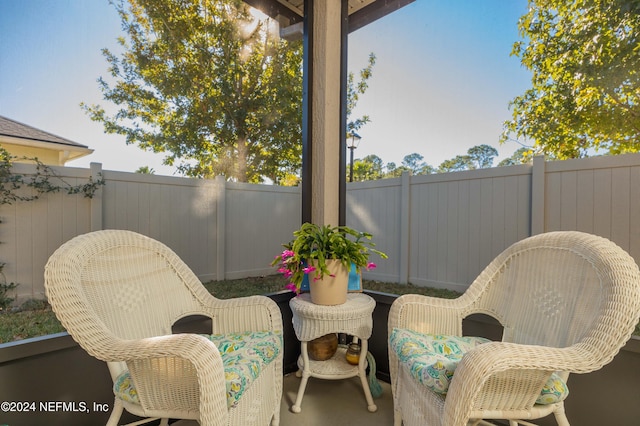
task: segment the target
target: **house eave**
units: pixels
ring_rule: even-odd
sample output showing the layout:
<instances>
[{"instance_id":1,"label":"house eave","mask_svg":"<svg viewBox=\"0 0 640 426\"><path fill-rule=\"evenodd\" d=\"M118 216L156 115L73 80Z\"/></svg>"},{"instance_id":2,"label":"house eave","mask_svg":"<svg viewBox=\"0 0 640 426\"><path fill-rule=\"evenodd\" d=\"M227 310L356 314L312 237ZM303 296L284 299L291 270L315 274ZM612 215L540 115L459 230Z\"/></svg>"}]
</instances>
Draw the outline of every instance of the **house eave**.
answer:
<instances>
[{"instance_id":1,"label":"house eave","mask_svg":"<svg viewBox=\"0 0 640 426\"><path fill-rule=\"evenodd\" d=\"M4 144L41 149L60 152L65 161L73 160L92 154L95 150L75 144L68 144L57 142L56 143L24 138L16 137L12 136L0 135L0 144Z\"/></svg>"}]
</instances>

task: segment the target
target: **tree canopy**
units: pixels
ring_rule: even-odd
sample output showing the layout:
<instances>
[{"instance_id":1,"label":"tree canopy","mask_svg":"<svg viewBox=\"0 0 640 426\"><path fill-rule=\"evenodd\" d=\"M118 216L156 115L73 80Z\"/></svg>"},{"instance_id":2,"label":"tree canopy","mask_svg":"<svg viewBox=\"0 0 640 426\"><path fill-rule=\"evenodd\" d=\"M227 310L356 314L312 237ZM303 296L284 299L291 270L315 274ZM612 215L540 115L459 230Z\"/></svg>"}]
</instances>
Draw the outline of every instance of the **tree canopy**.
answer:
<instances>
[{"instance_id":1,"label":"tree canopy","mask_svg":"<svg viewBox=\"0 0 640 426\"><path fill-rule=\"evenodd\" d=\"M360 181L399 177L406 171L414 175L422 175L480 169L493 167L494 158L498 156L498 151L490 145L483 144L474 146L468 149L466 154L457 155L453 158L444 161L436 168L426 163L423 156L418 153L412 153L404 156L401 165L397 166L394 162L390 162L385 165L380 157L372 154L354 161L353 176L353 181ZM505 166L525 163L531 160L530 149L526 147L521 147L509 158L502 160L498 166Z\"/></svg>"},{"instance_id":2,"label":"tree canopy","mask_svg":"<svg viewBox=\"0 0 640 426\"><path fill-rule=\"evenodd\" d=\"M498 152L495 148L485 144L482 145L474 146L468 149L467 154L469 158L470 164L470 168L476 169L487 168L492 167L493 163L493 159L498 156Z\"/></svg>"},{"instance_id":3,"label":"tree canopy","mask_svg":"<svg viewBox=\"0 0 640 426\"><path fill-rule=\"evenodd\" d=\"M361 159L354 161L353 174L353 180L357 181L376 180L384 177L384 173L383 168L384 168L382 159L375 155L369 155Z\"/></svg>"},{"instance_id":4,"label":"tree canopy","mask_svg":"<svg viewBox=\"0 0 640 426\"><path fill-rule=\"evenodd\" d=\"M221 175L236 181L260 182L267 178L278 183L299 171L301 154L302 42L285 42L270 31L270 20L260 21L253 18L246 3L238 0L201 1L197 0L130 0L112 2L120 16L125 35L118 40L124 51L120 56L104 48L103 54L110 65L110 79L100 78L99 82L104 98L117 106L115 114L109 115L101 105L82 106L92 119L103 123L106 132L125 135L127 144L136 144L143 149L166 153L165 164L174 165L185 175L195 177L210 177Z\"/></svg>"},{"instance_id":5,"label":"tree canopy","mask_svg":"<svg viewBox=\"0 0 640 426\"><path fill-rule=\"evenodd\" d=\"M438 169L441 172L449 172L487 168L492 167L494 158L498 156L498 152L495 148L485 144L474 146L468 149L466 155L458 155L451 159L443 161L440 165Z\"/></svg>"},{"instance_id":6,"label":"tree canopy","mask_svg":"<svg viewBox=\"0 0 640 426\"><path fill-rule=\"evenodd\" d=\"M505 124L502 142L511 138L533 142L534 150L559 159L582 157L594 152L614 154L640 151L640 0L529 0L529 11L519 21L520 33L524 40L514 44L513 54L521 58L522 64L532 72L532 87L511 102L512 119Z\"/></svg>"},{"instance_id":7,"label":"tree canopy","mask_svg":"<svg viewBox=\"0 0 640 426\"><path fill-rule=\"evenodd\" d=\"M360 79L356 83L355 76L352 72L348 73L347 80L347 103L346 107L347 117L347 136L358 131L363 126L371 121L369 115L364 115L358 118L352 118L353 111L356 107L360 96L364 94L368 88L368 80L373 76L373 68L376 61L376 57L374 53L369 53L367 66L360 71L359 75Z\"/></svg>"}]
</instances>

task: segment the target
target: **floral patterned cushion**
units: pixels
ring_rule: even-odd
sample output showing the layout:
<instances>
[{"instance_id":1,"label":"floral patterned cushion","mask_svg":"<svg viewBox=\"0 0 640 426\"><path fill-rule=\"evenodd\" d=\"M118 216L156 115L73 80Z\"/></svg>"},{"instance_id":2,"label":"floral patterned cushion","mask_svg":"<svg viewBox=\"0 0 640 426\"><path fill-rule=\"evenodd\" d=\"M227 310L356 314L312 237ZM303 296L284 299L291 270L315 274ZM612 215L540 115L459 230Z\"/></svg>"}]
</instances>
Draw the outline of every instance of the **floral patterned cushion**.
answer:
<instances>
[{"instance_id":1,"label":"floral patterned cushion","mask_svg":"<svg viewBox=\"0 0 640 426\"><path fill-rule=\"evenodd\" d=\"M130 403L139 404L139 401L137 393L130 376L129 372L125 371L117 377L114 383L113 389L115 396L122 400Z\"/></svg>"},{"instance_id":2,"label":"floral patterned cushion","mask_svg":"<svg viewBox=\"0 0 640 426\"><path fill-rule=\"evenodd\" d=\"M278 332L261 331L236 334L226 334L204 335L217 346L222 358L225 374L228 407L236 406L244 392L259 375L263 368L276 358L280 352L282 345L282 335ZM123 373L115 380L113 388L116 396L124 401L139 404L138 394L128 371Z\"/></svg>"},{"instance_id":3,"label":"floral patterned cushion","mask_svg":"<svg viewBox=\"0 0 640 426\"><path fill-rule=\"evenodd\" d=\"M446 395L450 383L456 368L465 353L479 345L489 342L489 340L479 337L465 337L442 335L423 334L404 329L393 329L390 339L390 349L396 353L400 361L409 368L410 374L422 384L438 394ZM541 404L551 404L564 400L568 394L568 388L562 379L557 374L553 373L545 385L536 403Z\"/></svg>"},{"instance_id":4,"label":"floral patterned cushion","mask_svg":"<svg viewBox=\"0 0 640 426\"><path fill-rule=\"evenodd\" d=\"M569 394L569 390L564 380L561 379L556 373L552 373L551 377L548 380L544 386L539 397L537 398L536 402L537 404L546 405L555 403L563 401Z\"/></svg>"}]
</instances>

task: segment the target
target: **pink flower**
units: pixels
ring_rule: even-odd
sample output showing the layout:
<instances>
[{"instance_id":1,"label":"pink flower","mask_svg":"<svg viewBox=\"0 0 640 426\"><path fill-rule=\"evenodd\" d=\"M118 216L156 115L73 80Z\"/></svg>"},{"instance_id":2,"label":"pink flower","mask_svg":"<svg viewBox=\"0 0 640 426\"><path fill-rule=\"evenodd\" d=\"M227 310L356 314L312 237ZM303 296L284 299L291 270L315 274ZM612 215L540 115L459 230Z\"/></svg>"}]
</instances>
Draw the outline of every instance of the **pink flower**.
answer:
<instances>
[{"instance_id":1,"label":"pink flower","mask_svg":"<svg viewBox=\"0 0 640 426\"><path fill-rule=\"evenodd\" d=\"M293 272L292 272L288 269L283 266L284 267L278 268L278 272L280 272L285 278L289 278L292 274L293 276Z\"/></svg>"},{"instance_id":2,"label":"pink flower","mask_svg":"<svg viewBox=\"0 0 640 426\"><path fill-rule=\"evenodd\" d=\"M305 274L308 274L316 270L317 269L313 266L308 266L302 269Z\"/></svg>"},{"instance_id":3,"label":"pink flower","mask_svg":"<svg viewBox=\"0 0 640 426\"><path fill-rule=\"evenodd\" d=\"M378 266L375 263L371 262L369 262L366 267L367 270L370 270L375 268Z\"/></svg>"},{"instance_id":4,"label":"pink flower","mask_svg":"<svg viewBox=\"0 0 640 426\"><path fill-rule=\"evenodd\" d=\"M299 291L296 285L297 284L292 283L288 283L285 287L285 289L287 289L291 291L296 293L296 295Z\"/></svg>"},{"instance_id":5,"label":"pink flower","mask_svg":"<svg viewBox=\"0 0 640 426\"><path fill-rule=\"evenodd\" d=\"M281 255L282 259L285 260L294 256L295 256L295 253L293 251L289 250L284 250Z\"/></svg>"}]
</instances>

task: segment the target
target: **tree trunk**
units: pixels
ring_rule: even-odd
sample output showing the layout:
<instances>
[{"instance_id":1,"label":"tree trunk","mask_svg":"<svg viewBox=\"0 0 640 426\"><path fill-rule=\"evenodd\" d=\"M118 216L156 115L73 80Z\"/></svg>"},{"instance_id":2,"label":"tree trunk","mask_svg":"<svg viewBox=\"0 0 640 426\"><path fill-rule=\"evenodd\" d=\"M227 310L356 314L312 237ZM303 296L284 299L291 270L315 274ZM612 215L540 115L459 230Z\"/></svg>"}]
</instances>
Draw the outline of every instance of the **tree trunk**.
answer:
<instances>
[{"instance_id":1,"label":"tree trunk","mask_svg":"<svg viewBox=\"0 0 640 426\"><path fill-rule=\"evenodd\" d=\"M247 140L245 136L238 137L237 146L237 156L236 173L236 177L238 182L247 182Z\"/></svg>"}]
</instances>

